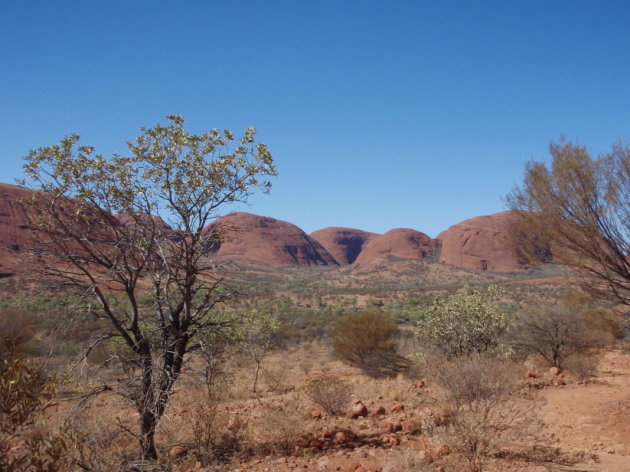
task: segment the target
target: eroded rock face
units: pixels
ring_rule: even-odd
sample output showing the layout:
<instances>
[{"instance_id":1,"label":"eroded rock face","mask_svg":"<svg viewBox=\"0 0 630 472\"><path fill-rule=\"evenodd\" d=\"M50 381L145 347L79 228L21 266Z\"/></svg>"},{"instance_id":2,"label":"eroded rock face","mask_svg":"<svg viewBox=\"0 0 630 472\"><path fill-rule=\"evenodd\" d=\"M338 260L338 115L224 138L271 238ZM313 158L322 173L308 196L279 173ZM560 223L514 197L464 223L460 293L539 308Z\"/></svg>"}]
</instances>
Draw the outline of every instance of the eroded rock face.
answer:
<instances>
[{"instance_id":1,"label":"eroded rock face","mask_svg":"<svg viewBox=\"0 0 630 472\"><path fill-rule=\"evenodd\" d=\"M387 232L370 240L364 247L355 262L359 264L368 262L389 255L403 258L414 259L423 259L432 257L437 247L437 242L425 234L416 230L404 228L397 228Z\"/></svg>"},{"instance_id":2,"label":"eroded rock face","mask_svg":"<svg viewBox=\"0 0 630 472\"><path fill-rule=\"evenodd\" d=\"M218 255L249 259L275 266L292 264L299 265L339 265L336 261L321 244L293 224L272 218L255 215L243 212L235 212L218 219L208 227L210 231L218 231L221 236L221 242L216 244L216 251Z\"/></svg>"},{"instance_id":3,"label":"eroded rock face","mask_svg":"<svg viewBox=\"0 0 630 472\"><path fill-rule=\"evenodd\" d=\"M340 264L353 264L366 244L374 238L380 236L376 233L373 233L351 228L335 227L328 227L311 233L310 236L319 242L335 259Z\"/></svg>"},{"instance_id":4,"label":"eroded rock face","mask_svg":"<svg viewBox=\"0 0 630 472\"><path fill-rule=\"evenodd\" d=\"M475 270L488 270L500 272L513 272L527 267L519 262L508 239L508 232L509 212L500 213L472 218L452 226L438 235L437 239L441 241L441 247L440 262L464 268Z\"/></svg>"},{"instance_id":5,"label":"eroded rock face","mask_svg":"<svg viewBox=\"0 0 630 472\"><path fill-rule=\"evenodd\" d=\"M29 214L37 210L26 206L21 202L31 199L34 191L21 187L8 184L0 184L0 276L9 276L19 270L19 264L20 254L33 238L33 229L30 223Z\"/></svg>"}]
</instances>

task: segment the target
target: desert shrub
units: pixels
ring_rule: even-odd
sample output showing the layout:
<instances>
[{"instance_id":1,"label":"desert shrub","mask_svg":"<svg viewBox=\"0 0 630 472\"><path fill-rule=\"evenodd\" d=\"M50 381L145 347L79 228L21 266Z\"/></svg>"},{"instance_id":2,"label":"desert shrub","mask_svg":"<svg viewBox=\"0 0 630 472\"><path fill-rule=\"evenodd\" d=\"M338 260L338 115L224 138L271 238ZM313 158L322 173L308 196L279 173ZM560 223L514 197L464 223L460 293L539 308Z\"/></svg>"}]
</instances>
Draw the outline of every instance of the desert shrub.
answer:
<instances>
[{"instance_id":1,"label":"desert shrub","mask_svg":"<svg viewBox=\"0 0 630 472\"><path fill-rule=\"evenodd\" d=\"M396 353L398 328L392 320L380 312L374 311L366 311L361 313L352 314L344 318L331 332L333 352L339 358L352 365L362 368L368 375L376 377L391 375L404 370L408 367L409 361Z\"/></svg>"},{"instance_id":2,"label":"desert shrub","mask_svg":"<svg viewBox=\"0 0 630 472\"><path fill-rule=\"evenodd\" d=\"M303 433L303 420L299 416L280 412L270 411L262 419L262 423L260 426L261 432L257 443L255 449L258 454L266 455L270 454L284 456L290 455L294 452L296 439Z\"/></svg>"},{"instance_id":3,"label":"desert shrub","mask_svg":"<svg viewBox=\"0 0 630 472\"><path fill-rule=\"evenodd\" d=\"M311 380L306 386L305 391L308 398L323 409L327 413L334 416L338 416L344 414L352 395L352 388L345 382L333 376L324 376Z\"/></svg>"},{"instance_id":4,"label":"desert shrub","mask_svg":"<svg viewBox=\"0 0 630 472\"><path fill-rule=\"evenodd\" d=\"M472 355L435 366L435 378L444 389L449 407L449 420L446 430L446 439L451 449L457 452L465 459L467 467L473 472L481 472L484 467L485 458L497 451L501 442L507 438L510 428L517 430L520 436L525 437L524 425L533 408L530 404L509 394L514 390L515 380L513 372L518 371L507 361L486 356Z\"/></svg>"},{"instance_id":5,"label":"desert shrub","mask_svg":"<svg viewBox=\"0 0 630 472\"><path fill-rule=\"evenodd\" d=\"M417 324L417 337L420 342L436 349L441 352L449 358L465 356L473 353L480 353L496 350L500 347L501 338L513 319L512 315L500 305L500 296L506 292L500 287L492 285L485 290L476 289L468 286L461 291L446 298L436 300L428 307L420 312Z\"/></svg>"},{"instance_id":6,"label":"desert shrub","mask_svg":"<svg viewBox=\"0 0 630 472\"><path fill-rule=\"evenodd\" d=\"M577 380L584 381L596 376L599 363L599 361L596 356L582 353L578 353L567 357L564 363L564 367L571 372L571 373Z\"/></svg>"},{"instance_id":7,"label":"desert shrub","mask_svg":"<svg viewBox=\"0 0 630 472\"><path fill-rule=\"evenodd\" d=\"M414 450L402 450L393 457L388 460L382 468L382 472L420 472L434 470L425 456Z\"/></svg>"},{"instance_id":8,"label":"desert shrub","mask_svg":"<svg viewBox=\"0 0 630 472\"><path fill-rule=\"evenodd\" d=\"M105 415L96 415L87 408L82 407L74 410L67 424L71 429L75 437L75 449L77 457L77 465L83 470L94 472L106 472L118 469L125 460L130 458L128 449L130 437L129 432L126 431Z\"/></svg>"},{"instance_id":9,"label":"desert shrub","mask_svg":"<svg viewBox=\"0 0 630 472\"><path fill-rule=\"evenodd\" d=\"M36 343L31 342L36 330L37 321L35 316L14 308L3 308L0 314L0 360L8 357L10 351L23 353L28 352L37 352Z\"/></svg>"},{"instance_id":10,"label":"desert shrub","mask_svg":"<svg viewBox=\"0 0 630 472\"><path fill-rule=\"evenodd\" d=\"M54 393L56 385L54 378L49 377L41 370L21 357L11 346L0 366L0 471L21 470L31 472L54 472L64 470L68 466L69 460L67 453L71 438L65 430L49 431L35 426L51 403L50 399ZM20 447L13 447L20 443Z\"/></svg>"},{"instance_id":11,"label":"desert shrub","mask_svg":"<svg viewBox=\"0 0 630 472\"><path fill-rule=\"evenodd\" d=\"M613 341L613 336L608 330L599 328L597 324L593 325L593 318L585 315L575 309L562 305L547 307L532 307L522 312L514 327L511 337L514 347L524 353L533 353L541 356L549 365L562 368L567 358L576 353L583 352L591 348L600 347Z\"/></svg>"},{"instance_id":12,"label":"desert shrub","mask_svg":"<svg viewBox=\"0 0 630 472\"><path fill-rule=\"evenodd\" d=\"M194 450L194 454L203 466L216 462L227 462L231 456L242 451L246 436L246 423L237 416L225 411L218 402L210 401L197 407L192 427Z\"/></svg>"},{"instance_id":13,"label":"desert shrub","mask_svg":"<svg viewBox=\"0 0 630 472\"><path fill-rule=\"evenodd\" d=\"M288 365L284 362L273 366L266 367L262 372L264 381L269 391L277 394L284 393L289 389L288 383L290 370Z\"/></svg>"}]
</instances>

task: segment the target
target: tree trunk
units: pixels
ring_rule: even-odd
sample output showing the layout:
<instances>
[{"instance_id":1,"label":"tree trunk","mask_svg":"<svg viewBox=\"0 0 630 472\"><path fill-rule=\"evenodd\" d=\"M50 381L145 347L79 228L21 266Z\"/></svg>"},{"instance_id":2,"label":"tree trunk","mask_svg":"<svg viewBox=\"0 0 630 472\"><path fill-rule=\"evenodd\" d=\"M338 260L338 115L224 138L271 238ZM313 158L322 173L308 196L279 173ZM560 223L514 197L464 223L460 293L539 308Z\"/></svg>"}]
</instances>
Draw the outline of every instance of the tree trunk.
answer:
<instances>
[{"instance_id":1,"label":"tree trunk","mask_svg":"<svg viewBox=\"0 0 630 472\"><path fill-rule=\"evenodd\" d=\"M151 411L151 407L148 405L143 408L141 415L141 432L140 441L142 456L142 460L156 460L158 456L155 444L154 436L158 421L156 415Z\"/></svg>"},{"instance_id":2,"label":"tree trunk","mask_svg":"<svg viewBox=\"0 0 630 472\"><path fill-rule=\"evenodd\" d=\"M257 380L258 378L260 367L260 362L257 362L254 376L253 387L253 393L256 393Z\"/></svg>"}]
</instances>

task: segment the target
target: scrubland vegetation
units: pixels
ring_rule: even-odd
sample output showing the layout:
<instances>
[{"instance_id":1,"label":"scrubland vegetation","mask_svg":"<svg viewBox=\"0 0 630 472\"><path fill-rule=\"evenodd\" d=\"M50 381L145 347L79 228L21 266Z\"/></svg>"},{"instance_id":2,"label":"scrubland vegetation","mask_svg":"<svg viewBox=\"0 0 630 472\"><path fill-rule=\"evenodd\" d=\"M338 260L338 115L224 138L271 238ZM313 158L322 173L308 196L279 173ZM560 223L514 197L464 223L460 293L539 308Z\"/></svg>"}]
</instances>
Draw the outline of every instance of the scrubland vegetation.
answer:
<instances>
[{"instance_id":1,"label":"scrubland vegetation","mask_svg":"<svg viewBox=\"0 0 630 472\"><path fill-rule=\"evenodd\" d=\"M239 470L291 470L293 463L317 470L334 470L356 462L367 470L498 470L508 464L513 471L546 464L550 467L593 461L590 451L563 450L546 445L539 412L542 390L597 381L601 348L623 347L627 328L602 305L575 294L551 304L521 306L510 297L510 289L488 285L436 291L419 298L417 292L397 293L394 299L366 298L361 304L351 296L328 295L314 298L242 299L224 306L218 318L231 328L215 332L205 348L187 357L181 384L172 391L168 408L156 431L157 461L142 460L137 445L137 421L124 397L133 393L133 370L117 352L123 347L112 341L84 355L88 342L103 327L96 323L78 323L63 301L5 296L2 330L4 365L1 372L3 470ZM529 284L529 298L534 300L540 287ZM267 314L268 322L253 323L259 313ZM34 349L41 340L52 349Z\"/></svg>"},{"instance_id":2,"label":"scrubland vegetation","mask_svg":"<svg viewBox=\"0 0 630 472\"><path fill-rule=\"evenodd\" d=\"M276 174L268 148L254 142L255 131L249 128L238 141L230 131L189 134L179 116L171 116L169 125L150 128L128 145L132 157L102 158L89 146L74 148L79 136L66 137L60 144L30 152L25 169L37 192L31 203L47 210L32 220L40 238L34 243L32 279L4 281L0 321L0 471L110 471L345 470L349 472L582 470L597 465L602 452L614 457L617 449L604 443L567 447L567 432L547 423L546 402L554 391L589 392L603 376L626 393L630 380L626 348L628 329L618 310L627 298L627 250L615 246L627 233L579 235L568 251L559 251L567 267L585 268L584 257L574 257L582 244L603 270L603 277L578 271L569 274L591 290L577 292L562 279L567 270L551 264L516 274L470 271L434 262L385 259L379 267L273 268L241 261L241 267L213 258L212 247L228 236L214 231L210 223L225 202L244 201L254 188L270 188L265 178ZM567 157L573 151L584 165L581 148L552 147L572 180L581 167ZM580 228L605 214L606 199L595 196L588 203ZM530 189L512 194L513 204L544 211L534 200L541 193ZM558 244L575 222L569 222L559 234L541 232L530 249L540 256L542 240ZM585 168L590 171L619 169L620 153ZM614 185L607 193L614 211L626 211L614 194ZM541 178L540 186L565 191L567 186ZM604 219L604 223L627 221L624 213ZM150 216L166 209L169 222ZM550 177L537 166L532 169L536 176ZM562 398L553 405L557 410L568 402ZM584 192L568 203L571 210ZM610 389L596 393L622 395ZM630 453L620 441L624 459Z\"/></svg>"}]
</instances>

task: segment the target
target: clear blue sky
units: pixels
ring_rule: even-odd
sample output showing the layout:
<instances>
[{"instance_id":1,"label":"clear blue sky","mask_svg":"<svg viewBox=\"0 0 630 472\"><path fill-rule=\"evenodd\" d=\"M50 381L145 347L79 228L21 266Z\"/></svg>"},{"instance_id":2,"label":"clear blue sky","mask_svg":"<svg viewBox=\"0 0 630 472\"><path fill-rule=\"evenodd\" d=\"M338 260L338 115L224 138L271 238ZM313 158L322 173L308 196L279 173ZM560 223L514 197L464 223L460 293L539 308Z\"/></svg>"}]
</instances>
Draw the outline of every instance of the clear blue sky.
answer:
<instances>
[{"instance_id":1,"label":"clear blue sky","mask_svg":"<svg viewBox=\"0 0 630 472\"><path fill-rule=\"evenodd\" d=\"M30 149L58 142L66 133L79 132L83 143L95 145L100 153L125 152L124 142L169 114L183 114L192 129L257 127L259 139L271 146L279 173L270 196L253 197L247 211L290 221L308 232L328 226L348 226L381 233L395 227L412 227L432 236L463 219L504 210L501 197L520 181L526 160L547 158L547 143L563 134L588 146L596 153L606 151L614 140L630 141L630 1L507 1L345 1L341 0L235 1L57 1L0 0L0 181L11 182L21 175L21 157Z\"/></svg>"}]
</instances>

